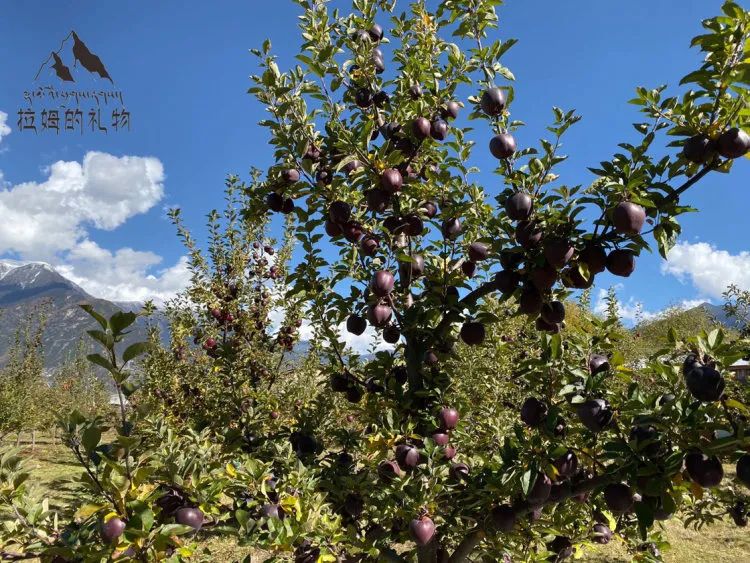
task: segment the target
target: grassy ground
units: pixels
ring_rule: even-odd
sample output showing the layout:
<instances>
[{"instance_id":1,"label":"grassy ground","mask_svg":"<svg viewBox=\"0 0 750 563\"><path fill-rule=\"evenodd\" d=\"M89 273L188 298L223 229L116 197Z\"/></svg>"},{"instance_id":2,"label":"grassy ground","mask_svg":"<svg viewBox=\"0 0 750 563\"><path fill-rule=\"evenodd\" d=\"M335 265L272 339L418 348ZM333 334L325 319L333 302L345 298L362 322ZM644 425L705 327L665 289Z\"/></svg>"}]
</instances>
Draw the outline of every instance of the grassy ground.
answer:
<instances>
[{"instance_id":1,"label":"grassy ground","mask_svg":"<svg viewBox=\"0 0 750 563\"><path fill-rule=\"evenodd\" d=\"M747 528L738 528L729 520L703 529L699 532L684 528L680 522L672 520L665 524L666 535L672 548L663 555L668 563L729 563L750 562L750 535ZM36 449L32 455L28 442L21 442L28 459L33 481L50 498L52 506L64 512L78 503L74 479L81 472L73 457L67 449L58 443L53 445L47 435L37 439ZM214 538L207 541L206 546L212 551L212 559L217 562L230 562L238 560L252 553L250 548L238 548L230 542ZM598 547L594 552L586 554L582 560L593 563L626 563L629 559L623 545L614 542L609 545ZM733 478L733 470L727 467L727 478ZM263 561L262 557L255 553L252 561Z\"/></svg>"}]
</instances>

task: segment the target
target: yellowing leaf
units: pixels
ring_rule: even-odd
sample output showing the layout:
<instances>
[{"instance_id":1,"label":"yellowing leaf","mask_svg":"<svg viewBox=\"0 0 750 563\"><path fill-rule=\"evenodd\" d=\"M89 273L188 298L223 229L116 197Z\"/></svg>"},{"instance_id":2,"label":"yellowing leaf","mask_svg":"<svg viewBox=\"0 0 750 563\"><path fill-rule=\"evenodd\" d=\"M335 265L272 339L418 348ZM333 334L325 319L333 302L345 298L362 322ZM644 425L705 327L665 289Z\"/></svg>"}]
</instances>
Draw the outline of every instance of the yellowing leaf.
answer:
<instances>
[{"instance_id":1,"label":"yellowing leaf","mask_svg":"<svg viewBox=\"0 0 750 563\"><path fill-rule=\"evenodd\" d=\"M91 517L92 515L106 507L108 505L103 505L93 504L89 503L82 506L77 510L74 517L78 520L85 520ZM112 513L113 517L117 514Z\"/></svg>"},{"instance_id":2,"label":"yellowing leaf","mask_svg":"<svg viewBox=\"0 0 750 563\"><path fill-rule=\"evenodd\" d=\"M694 496L700 501L703 497L703 489L701 486L694 482L690 483L690 488Z\"/></svg>"},{"instance_id":3,"label":"yellowing leaf","mask_svg":"<svg viewBox=\"0 0 750 563\"><path fill-rule=\"evenodd\" d=\"M231 462L226 464L225 470L228 475L233 478L237 477L237 473L235 468L233 464Z\"/></svg>"}]
</instances>

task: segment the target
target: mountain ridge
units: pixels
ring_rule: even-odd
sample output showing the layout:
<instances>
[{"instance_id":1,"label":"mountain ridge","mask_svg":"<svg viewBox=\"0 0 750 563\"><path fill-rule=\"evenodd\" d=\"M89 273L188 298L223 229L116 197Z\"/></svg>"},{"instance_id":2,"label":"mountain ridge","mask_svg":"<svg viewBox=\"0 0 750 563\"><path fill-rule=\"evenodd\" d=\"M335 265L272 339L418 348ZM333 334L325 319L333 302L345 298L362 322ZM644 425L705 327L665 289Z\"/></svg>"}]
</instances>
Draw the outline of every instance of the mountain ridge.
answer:
<instances>
[{"instance_id":1,"label":"mountain ridge","mask_svg":"<svg viewBox=\"0 0 750 563\"><path fill-rule=\"evenodd\" d=\"M38 312L45 312L46 322L42 340L45 368L51 369L61 364L76 351L79 342L83 339L87 346L92 346L85 332L96 327L96 322L81 308L80 304L88 304L107 317L118 311L133 311L139 308L135 303L118 303L95 297L61 274L51 265L45 262L24 262L13 260L0 260L0 364L6 363L18 329L26 324L30 317L33 326L39 321L33 317ZM143 317L139 317L133 329L121 345L125 346L147 338L149 321ZM157 322L165 336L166 323L163 315L157 314L149 318L151 323Z\"/></svg>"}]
</instances>

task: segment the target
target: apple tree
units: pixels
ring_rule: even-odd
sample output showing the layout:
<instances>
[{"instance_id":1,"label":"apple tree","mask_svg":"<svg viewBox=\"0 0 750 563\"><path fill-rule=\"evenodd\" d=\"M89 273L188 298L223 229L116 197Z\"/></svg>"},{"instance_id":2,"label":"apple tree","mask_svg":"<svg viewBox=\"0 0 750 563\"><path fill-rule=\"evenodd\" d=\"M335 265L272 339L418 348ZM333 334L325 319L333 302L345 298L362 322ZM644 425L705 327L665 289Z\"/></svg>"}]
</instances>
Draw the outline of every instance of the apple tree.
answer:
<instances>
[{"instance_id":1,"label":"apple tree","mask_svg":"<svg viewBox=\"0 0 750 563\"><path fill-rule=\"evenodd\" d=\"M683 78L678 89L638 87L631 102L639 111L636 141L622 142L613 158L590 167L593 178L588 186L567 186L557 172L565 133L580 119L574 110L554 108L546 135L537 146L519 146L515 136L524 116L513 115L514 76L502 59L515 40L497 38L497 2L445 0L432 11L424 1L411 2L400 14L389 0L354 0L351 15L329 10L324 1L300 0L302 46L297 66L282 72L267 40L255 53L261 70L249 91L267 108L266 126L276 161L245 213L252 218L278 212L294 218L294 233L303 248L297 268L289 277L289 296L303 300L317 336L326 340L331 388L358 406L368 434L358 440L349 432L340 447L353 459L350 468L335 475L329 492L350 516L350 551L399 560L410 558L395 547L411 539L419 561L461 561L483 552L487 557L564 558L584 541L608 542L613 529L646 542L655 520L684 504L681 483L689 481L699 520L713 517L700 506L701 490L720 484L721 460L735 461L749 445L744 437L744 397L725 394L723 370L738 354L716 331L675 346L681 357L661 357L646 367L665 390L658 398L638 388L639 372L626 366L601 325L583 340L565 331L566 299L572 291L589 288L602 271L626 278L634 273L639 255L654 245L664 257L680 234L679 215L692 210L684 201L686 192L711 173L726 173L750 150L748 75L750 14L733 1L724 2L721 15L703 22L705 32L691 42L702 54L701 66ZM482 347L489 325L498 319L482 303L493 295L510 305L540 333L542 355L531 359L518 379L528 398L519 406L521 425L466 463L461 458L461 419L470 405L456 405L452 390L463 372L445 369L457 342ZM361 335L369 325L395 350L369 360L348 354L340 342L339 327ZM474 150L487 151L496 159L494 189L480 186L472 157ZM649 544L636 554L641 560L656 557L657 548ZM628 378L628 386L610 386L613 378Z\"/></svg>"}]
</instances>

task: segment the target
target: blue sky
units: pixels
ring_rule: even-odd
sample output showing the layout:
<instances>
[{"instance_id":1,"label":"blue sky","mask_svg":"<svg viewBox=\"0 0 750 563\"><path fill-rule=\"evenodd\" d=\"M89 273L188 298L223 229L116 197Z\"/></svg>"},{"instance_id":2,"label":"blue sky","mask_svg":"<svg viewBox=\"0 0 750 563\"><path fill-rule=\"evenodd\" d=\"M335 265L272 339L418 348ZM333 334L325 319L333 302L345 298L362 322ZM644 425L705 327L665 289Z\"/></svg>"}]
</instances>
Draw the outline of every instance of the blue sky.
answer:
<instances>
[{"instance_id":1,"label":"blue sky","mask_svg":"<svg viewBox=\"0 0 750 563\"><path fill-rule=\"evenodd\" d=\"M245 175L250 166L266 167L272 162L265 131L255 125L264 112L246 92L255 61L248 51L269 36L283 68L291 64L299 42L296 25L297 6L290 1L144 2L37 1L6 1L0 25L0 112L7 113L6 126L0 126L0 178L6 190L0 196L0 212L10 219L0 227L0 256L52 262L92 293L115 299L142 299L148 295L167 296L184 277L183 250L164 214L167 207L181 205L186 223L201 237L206 211L220 205L225 174ZM536 142L551 118L551 107L576 108L584 119L568 133L563 151L571 157L560 170L567 185L588 184L592 178L586 168L610 157L619 142L638 136L629 124L640 119L634 107L626 104L636 85L678 84L679 78L700 64L699 52L688 49L690 39L700 32L700 20L720 12L720 0L666 0L623 3L579 0L573 3L511 0L500 11L500 38L516 37L520 41L503 60L517 77L513 116L528 123L517 135L520 147ZM684 218L682 244L666 266L657 255L644 255L630 280L601 276L598 288L621 282L619 293L625 307L639 301L651 313L685 300L720 300L721 288L730 280L750 289L750 257L744 228L750 199L750 161L741 160L731 175L710 175L683 199L702 210ZM33 133L17 131L16 112L24 106L23 92L39 85L60 83L47 68L36 83L32 81L40 64L73 28L105 63L131 114L132 131L103 134ZM108 82L74 68L77 88L111 88ZM474 162L484 170L494 165L480 135ZM499 181L489 175L481 177L490 185ZM346 8L349 3L336 1L330 4Z\"/></svg>"}]
</instances>

